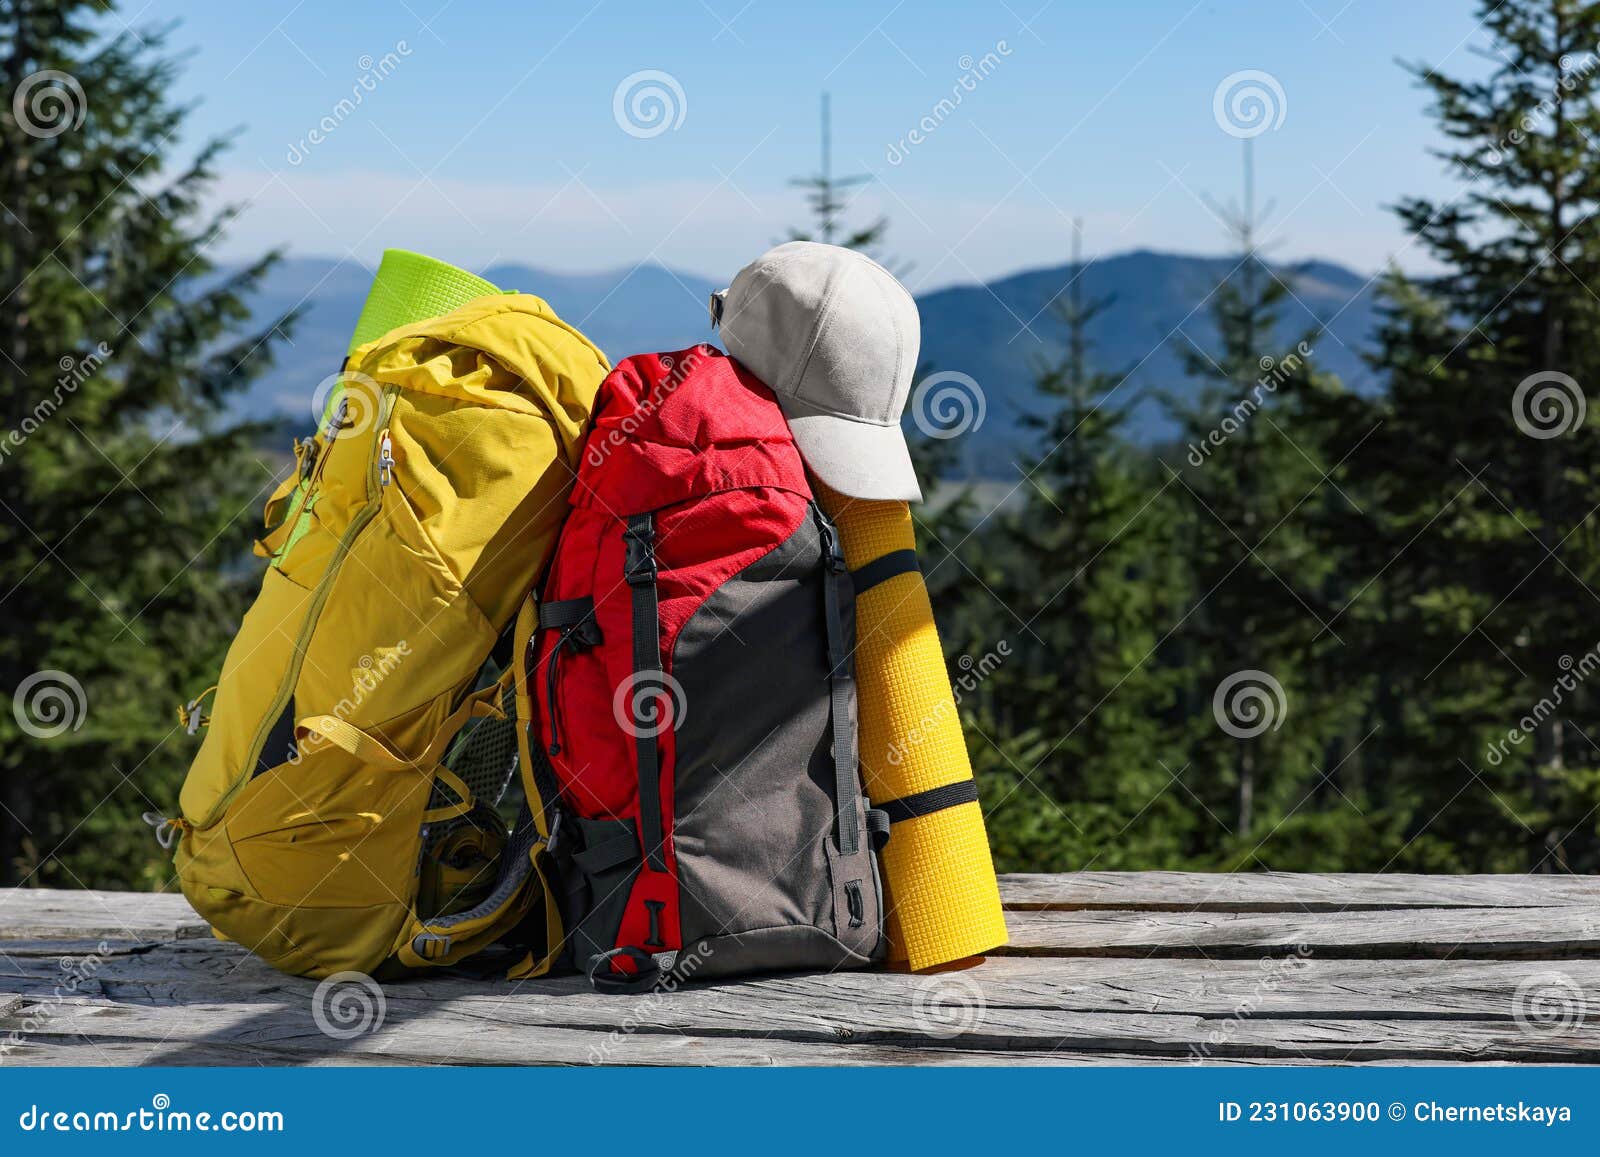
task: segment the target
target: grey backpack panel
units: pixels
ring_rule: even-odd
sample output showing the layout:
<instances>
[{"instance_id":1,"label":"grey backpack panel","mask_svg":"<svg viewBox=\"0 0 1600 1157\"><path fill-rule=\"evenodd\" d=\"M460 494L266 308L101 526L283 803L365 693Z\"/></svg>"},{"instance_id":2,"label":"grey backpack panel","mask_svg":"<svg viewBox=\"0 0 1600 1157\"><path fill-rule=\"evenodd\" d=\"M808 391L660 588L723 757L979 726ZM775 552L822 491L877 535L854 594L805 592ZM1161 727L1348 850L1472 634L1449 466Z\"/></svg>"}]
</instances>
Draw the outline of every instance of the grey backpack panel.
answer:
<instances>
[{"instance_id":1,"label":"grey backpack panel","mask_svg":"<svg viewBox=\"0 0 1600 1157\"><path fill-rule=\"evenodd\" d=\"M854 640L854 602L848 586L826 568L818 514L802 521L792 537L719 588L701 605L679 635L671 666L690 704L717 704L716 711L689 712L676 729L674 845L680 874L683 971L698 949L696 977L784 968L862 967L883 956L881 894L871 840L861 838L852 852L841 855L836 834L836 779L833 758L833 704L826 634L822 627L826 583L836 582L843 638ZM843 726L857 726L853 681L847 680ZM858 789L846 806L857 814L857 831L866 831L865 802Z\"/></svg>"}]
</instances>

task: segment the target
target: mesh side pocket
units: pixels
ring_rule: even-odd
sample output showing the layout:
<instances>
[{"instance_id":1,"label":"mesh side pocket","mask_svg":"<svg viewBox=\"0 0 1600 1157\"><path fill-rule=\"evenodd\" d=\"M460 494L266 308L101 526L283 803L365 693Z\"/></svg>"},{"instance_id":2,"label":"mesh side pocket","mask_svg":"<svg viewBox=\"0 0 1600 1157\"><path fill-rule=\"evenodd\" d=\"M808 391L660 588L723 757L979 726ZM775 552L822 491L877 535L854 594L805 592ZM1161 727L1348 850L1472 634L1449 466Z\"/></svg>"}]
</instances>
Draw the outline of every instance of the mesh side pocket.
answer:
<instances>
[{"instance_id":1,"label":"mesh side pocket","mask_svg":"<svg viewBox=\"0 0 1600 1157\"><path fill-rule=\"evenodd\" d=\"M492 808L499 806L516 776L518 768L517 720L515 716L515 691L508 687L501 702L506 719L485 718L473 721L452 746L444 761L445 765L465 782L478 804ZM440 807L459 802L452 791L443 784L435 784L430 807Z\"/></svg>"},{"instance_id":2,"label":"mesh side pocket","mask_svg":"<svg viewBox=\"0 0 1600 1157\"><path fill-rule=\"evenodd\" d=\"M457 923L501 904L527 876L527 853L532 840L525 837L520 814L528 809L520 791L508 799L510 785L518 782L518 747L514 689L508 687L501 701L506 719L485 718L473 721L454 742L443 763L463 781L471 793L475 805L466 815L424 827L418 916L437 926ZM429 808L445 807L462 802L445 782L434 783ZM510 816L518 817L515 828L507 822Z\"/></svg>"}]
</instances>

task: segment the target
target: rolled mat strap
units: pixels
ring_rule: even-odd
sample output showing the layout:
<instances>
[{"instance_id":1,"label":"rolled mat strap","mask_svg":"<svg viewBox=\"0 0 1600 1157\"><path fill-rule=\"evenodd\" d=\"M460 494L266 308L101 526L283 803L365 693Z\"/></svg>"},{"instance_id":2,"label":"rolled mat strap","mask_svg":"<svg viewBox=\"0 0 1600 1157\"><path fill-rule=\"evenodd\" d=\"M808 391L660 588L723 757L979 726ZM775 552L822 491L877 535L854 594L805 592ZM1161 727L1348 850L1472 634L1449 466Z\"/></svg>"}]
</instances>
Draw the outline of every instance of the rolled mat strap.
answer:
<instances>
[{"instance_id":1,"label":"rolled mat strap","mask_svg":"<svg viewBox=\"0 0 1600 1157\"><path fill-rule=\"evenodd\" d=\"M878 804L873 805L886 814L891 823L898 823L928 815L934 812L961 805L979 802L979 791L975 780L969 779Z\"/></svg>"},{"instance_id":2,"label":"rolled mat strap","mask_svg":"<svg viewBox=\"0 0 1600 1157\"><path fill-rule=\"evenodd\" d=\"M896 582L885 577L856 591L856 679L859 708L859 756L866 793L871 800L903 801L973 781L970 761L925 583L910 569ZM881 853L891 960L908 962L914 971L985 953L1005 943L1008 937L982 813L978 807L950 806L901 819ZM873 577L876 560L898 556L892 566L903 567L916 546L910 510L904 502L852 499L812 479L818 502L838 527L846 564L864 579Z\"/></svg>"},{"instance_id":3,"label":"rolled mat strap","mask_svg":"<svg viewBox=\"0 0 1600 1157\"><path fill-rule=\"evenodd\" d=\"M851 571L851 578L855 593L858 597L891 578L904 573L920 572L920 559L914 548L889 553Z\"/></svg>"}]
</instances>

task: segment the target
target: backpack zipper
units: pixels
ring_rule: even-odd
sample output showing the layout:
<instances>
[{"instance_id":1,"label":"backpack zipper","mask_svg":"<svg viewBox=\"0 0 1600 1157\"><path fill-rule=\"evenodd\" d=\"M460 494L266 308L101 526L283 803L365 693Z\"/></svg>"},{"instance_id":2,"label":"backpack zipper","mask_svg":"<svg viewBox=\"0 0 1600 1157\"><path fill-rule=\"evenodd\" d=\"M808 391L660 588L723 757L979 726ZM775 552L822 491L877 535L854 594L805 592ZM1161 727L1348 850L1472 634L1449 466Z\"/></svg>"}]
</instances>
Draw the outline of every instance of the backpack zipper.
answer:
<instances>
[{"instance_id":1,"label":"backpack zipper","mask_svg":"<svg viewBox=\"0 0 1600 1157\"><path fill-rule=\"evenodd\" d=\"M381 481L380 460L375 451L380 446L380 434L376 433L370 446L366 490L368 501L355 515L340 538L309 606L301 629L296 639L290 665L272 705L263 717L243 764L247 768L253 768L259 760L268 735L289 702L304 662L305 651L335 580L355 538L381 509L386 483ZM246 774L216 803L208 817L208 821L221 814L253 776ZM382 389L379 419L386 418L399 387L390 386ZM341 421L346 408L341 402L336 415ZM324 464L333 447L331 442L323 456ZM382 427L381 436L387 436L387 427Z\"/></svg>"},{"instance_id":2,"label":"backpack zipper","mask_svg":"<svg viewBox=\"0 0 1600 1157\"><path fill-rule=\"evenodd\" d=\"M559 756L563 750L560 741L560 712L558 699L559 691L558 672L560 658L568 643L568 630L563 630L551 654L546 667L546 699L549 707L550 725L550 740L547 751L550 756Z\"/></svg>"},{"instance_id":3,"label":"backpack zipper","mask_svg":"<svg viewBox=\"0 0 1600 1157\"><path fill-rule=\"evenodd\" d=\"M336 439L337 432L341 427L348 413L348 399L342 394L318 432L323 437L323 446L320 454L309 455L301 469L301 485L299 499L295 509L284 519L282 524L291 526L309 511L312 495ZM315 446L315 435L306 444Z\"/></svg>"}]
</instances>

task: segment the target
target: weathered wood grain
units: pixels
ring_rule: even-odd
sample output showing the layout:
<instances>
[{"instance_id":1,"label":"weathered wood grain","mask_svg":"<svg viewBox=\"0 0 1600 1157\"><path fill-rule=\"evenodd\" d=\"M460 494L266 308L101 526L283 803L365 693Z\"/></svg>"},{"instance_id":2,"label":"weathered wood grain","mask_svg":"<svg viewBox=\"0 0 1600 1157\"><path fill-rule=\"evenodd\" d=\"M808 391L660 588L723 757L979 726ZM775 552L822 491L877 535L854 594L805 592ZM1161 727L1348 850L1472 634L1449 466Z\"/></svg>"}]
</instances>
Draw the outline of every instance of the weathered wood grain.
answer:
<instances>
[{"instance_id":1,"label":"weathered wood grain","mask_svg":"<svg viewBox=\"0 0 1600 1157\"><path fill-rule=\"evenodd\" d=\"M26 1039L53 1047L114 1045L126 1059L146 1040L144 1063L235 1063L245 1050L261 1059L412 1063L630 1063L823 1064L1058 1062L1124 1063L1135 1056L1181 1063L1199 1057L1237 1061L1460 1060L1589 1063L1600 1059L1600 961L1571 962L1561 974L1505 962L1297 961L1287 965L1157 959L1132 972L1124 961L994 959L967 971L924 977L890 974L779 977L695 988L641 999L593 994L572 978L520 985L448 977L385 985L385 1025L373 1036L346 1043L323 1037L311 1012L316 984L280 976L228 946L198 945L123 957L96 976L93 990L60 1000L44 984L58 979L43 960L30 960L31 992L1 1001L0 1035L32 1022ZM1548 1010L1549 1033L1530 1022L1536 990L1567 1002ZM84 1047L78 1063L127 1063L103 1060Z\"/></svg>"},{"instance_id":2,"label":"weathered wood grain","mask_svg":"<svg viewBox=\"0 0 1600 1157\"><path fill-rule=\"evenodd\" d=\"M1565 875L1520 875L1310 874L1257 872L1222 874L1171 872L1083 872L1052 875L1016 874L1001 876L1002 903L1010 910L1103 908L1172 911L1352 911L1368 909L1466 907L1523 908L1600 903L1600 877Z\"/></svg>"},{"instance_id":3,"label":"weathered wood grain","mask_svg":"<svg viewBox=\"0 0 1600 1157\"><path fill-rule=\"evenodd\" d=\"M1137 873L1089 872L1054 875L1015 874L1001 877L1002 900L1010 911L1112 909L1163 911L1351 911L1399 908L1528 908L1600 903L1600 878L1569 876L1453 876L1255 873L1213 874L1166 872ZM0 891L0 940L69 936L79 939L166 939L205 936L208 929L179 893L161 894L19 889Z\"/></svg>"},{"instance_id":4,"label":"weathered wood grain","mask_svg":"<svg viewBox=\"0 0 1600 1157\"><path fill-rule=\"evenodd\" d=\"M103 939L164 940L210 936L210 931L181 894L31 889L0 889L0 941L57 938L98 941Z\"/></svg>"},{"instance_id":5,"label":"weathered wood grain","mask_svg":"<svg viewBox=\"0 0 1600 1157\"><path fill-rule=\"evenodd\" d=\"M313 1013L317 983L279 974L234 945L216 942L180 896L0 891L0 1064L730 1064L744 1065L1277 1063L1600 1063L1600 899L1589 881L1568 877L1383 877L1087 873L1004 878L1013 945L976 966L926 977L884 972L784 976L705 984L643 997L601 996L575 977L525 983L448 974L383 985L384 1021L378 1031L339 1041L322 1032Z\"/></svg>"},{"instance_id":6,"label":"weathered wood grain","mask_svg":"<svg viewBox=\"0 0 1600 1157\"><path fill-rule=\"evenodd\" d=\"M1345 1061L1395 1058L1600 1063L1600 1026L1581 1022L1532 1031L1513 1020L1429 1020L1085 1012L968 1003L953 1020L931 1020L927 1005L878 993L873 1000L812 1004L808 1012L774 1003L753 1008L748 997L716 1003L660 999L620 1021L576 995L558 1003L466 996L442 1005L395 988L387 992L383 1022L376 1031L347 1040L333 1040L319 1029L309 1001L146 1006L104 1003L76 998L41 1008L26 1003L9 1011L0 1026L32 1019L28 1040L145 1041L152 1045L148 1063L186 1064L191 1045L248 1047L279 1061L301 1056L379 1056L404 1063L671 1064L889 1064L953 1062L961 1055L1087 1058L1112 1054L1187 1060L1212 1057Z\"/></svg>"},{"instance_id":7,"label":"weathered wood grain","mask_svg":"<svg viewBox=\"0 0 1600 1157\"><path fill-rule=\"evenodd\" d=\"M1514 1019L1520 1009L1526 1016L1535 988L1558 977L1585 1005L1590 1019L1600 1020L1600 960L1542 961L1280 959L1252 960L1161 959L1061 958L992 957L974 968L925 976L876 972L779 976L690 987L674 995L649 998L651 1008L733 1008L736 1015L809 1016L828 1002L959 1002L967 986L977 984L986 1005L1054 1012L1180 1012L1223 1017L1239 1013L1316 1018ZM282 975L233 946L192 942L119 956L96 969L77 994L148 1006L239 1002L244 999L309 1005L316 983ZM476 997L535 1005L554 1023L593 1023L597 1015L621 1023L641 1008L637 997L594 995L575 977L515 984L498 979L427 977L386 984L385 991L438 1006ZM0 958L0 991L39 1002L61 989L64 972L55 957Z\"/></svg>"},{"instance_id":8,"label":"weathered wood grain","mask_svg":"<svg viewBox=\"0 0 1600 1157\"><path fill-rule=\"evenodd\" d=\"M1254 957L1295 952L1327 957L1460 957L1494 959L1564 959L1600 955L1600 905L1513 910L1493 909L1429 909L1315 913L1080 911L1024 911L1007 914L1011 941L1001 954L1041 955Z\"/></svg>"},{"instance_id":9,"label":"weathered wood grain","mask_svg":"<svg viewBox=\"0 0 1600 1157\"><path fill-rule=\"evenodd\" d=\"M32 1041L14 1063L46 1068L111 1066L132 1067L161 1063L150 1059L160 1049L145 1043L104 1042L92 1047L83 1042ZM1185 1063L1166 1058L1113 1053L1042 1055L1014 1053L987 1054L972 1052L938 1051L931 1060L917 1062L941 1066L1068 1067L1081 1066L1157 1067ZM247 1066L269 1063L257 1049L199 1043L186 1047L183 1064L190 1067ZM394 1066L401 1061L378 1054L349 1053L325 1056L296 1055L291 1061L276 1061L302 1067ZM1431 1067L1496 1066L1538 1067L1555 1062L1463 1061L1401 1058L1374 1060L1349 1059L1340 1063L1353 1067L1426 1065ZM1296 1058L1211 1057L1205 1065L1239 1067L1269 1065L1276 1067L1324 1065L1326 1061ZM459 1064L469 1066L477 1062L465 1057Z\"/></svg>"}]
</instances>

